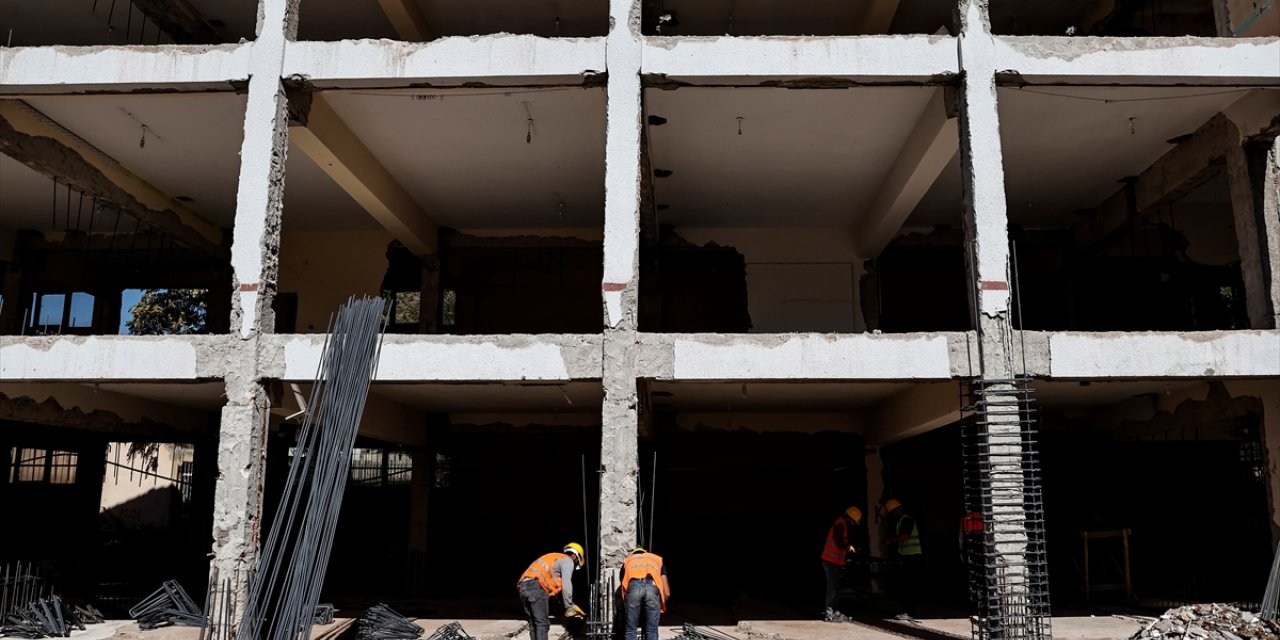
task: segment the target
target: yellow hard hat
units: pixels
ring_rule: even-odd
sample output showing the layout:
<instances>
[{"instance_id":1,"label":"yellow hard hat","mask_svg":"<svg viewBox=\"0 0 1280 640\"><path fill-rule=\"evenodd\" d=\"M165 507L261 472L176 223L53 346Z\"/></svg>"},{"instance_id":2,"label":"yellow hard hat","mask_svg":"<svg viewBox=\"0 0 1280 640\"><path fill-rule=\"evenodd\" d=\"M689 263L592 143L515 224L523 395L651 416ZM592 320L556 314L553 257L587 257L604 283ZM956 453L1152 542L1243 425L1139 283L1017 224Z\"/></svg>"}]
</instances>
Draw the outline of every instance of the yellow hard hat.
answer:
<instances>
[{"instance_id":1,"label":"yellow hard hat","mask_svg":"<svg viewBox=\"0 0 1280 640\"><path fill-rule=\"evenodd\" d=\"M855 522L855 524L860 524L863 516L862 510L855 506L850 506L845 512L847 516Z\"/></svg>"},{"instance_id":2,"label":"yellow hard hat","mask_svg":"<svg viewBox=\"0 0 1280 640\"><path fill-rule=\"evenodd\" d=\"M902 507L902 503L895 499L891 499L886 501L884 506L886 512L891 512L897 509Z\"/></svg>"},{"instance_id":3,"label":"yellow hard hat","mask_svg":"<svg viewBox=\"0 0 1280 640\"><path fill-rule=\"evenodd\" d=\"M578 565L583 566L585 559L585 552L583 546L575 542L570 542L563 548L563 552L574 554Z\"/></svg>"},{"instance_id":4,"label":"yellow hard hat","mask_svg":"<svg viewBox=\"0 0 1280 640\"><path fill-rule=\"evenodd\" d=\"M648 552L642 547L637 547L632 551L632 555L646 553Z\"/></svg>"}]
</instances>

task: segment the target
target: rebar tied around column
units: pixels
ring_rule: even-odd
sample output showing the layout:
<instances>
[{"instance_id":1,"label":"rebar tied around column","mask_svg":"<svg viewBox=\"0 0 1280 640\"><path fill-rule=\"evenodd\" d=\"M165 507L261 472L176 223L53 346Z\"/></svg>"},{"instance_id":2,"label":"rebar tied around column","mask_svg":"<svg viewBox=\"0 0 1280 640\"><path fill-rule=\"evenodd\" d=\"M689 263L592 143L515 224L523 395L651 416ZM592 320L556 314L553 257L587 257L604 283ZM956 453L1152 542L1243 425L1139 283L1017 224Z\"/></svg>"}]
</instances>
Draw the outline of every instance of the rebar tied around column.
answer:
<instances>
[{"instance_id":1,"label":"rebar tied around column","mask_svg":"<svg viewBox=\"0 0 1280 640\"><path fill-rule=\"evenodd\" d=\"M965 533L964 552L968 570L971 601L976 611L971 620L973 637L979 640L1040 640L1052 638L1043 496L1033 394L1026 378L1008 380L975 379L964 383L962 438L964 454Z\"/></svg>"},{"instance_id":2,"label":"rebar tied around column","mask_svg":"<svg viewBox=\"0 0 1280 640\"><path fill-rule=\"evenodd\" d=\"M590 603L587 620L587 640L614 640L617 636L617 609L616 605L618 601L617 586L613 572L602 572L597 581L591 585L590 596Z\"/></svg>"}]
</instances>

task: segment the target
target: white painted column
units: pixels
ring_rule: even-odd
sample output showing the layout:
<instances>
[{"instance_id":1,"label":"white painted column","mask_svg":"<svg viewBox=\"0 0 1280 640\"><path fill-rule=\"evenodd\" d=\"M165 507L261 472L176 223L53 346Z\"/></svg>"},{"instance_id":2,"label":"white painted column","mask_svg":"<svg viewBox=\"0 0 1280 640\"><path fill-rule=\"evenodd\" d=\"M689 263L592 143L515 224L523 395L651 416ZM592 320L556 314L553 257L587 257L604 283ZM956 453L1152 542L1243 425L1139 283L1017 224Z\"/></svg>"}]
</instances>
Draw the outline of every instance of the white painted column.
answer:
<instances>
[{"instance_id":1,"label":"white painted column","mask_svg":"<svg viewBox=\"0 0 1280 640\"><path fill-rule=\"evenodd\" d=\"M610 5L611 29L607 39L608 81L606 156L606 189L602 294L604 323L602 377L604 396L602 411L600 515L601 549L597 550L604 569L617 567L636 541L636 480L638 472L638 394L636 376L640 199L641 169L641 83L640 0L612 0Z\"/></svg>"},{"instance_id":2,"label":"white painted column","mask_svg":"<svg viewBox=\"0 0 1280 640\"><path fill-rule=\"evenodd\" d=\"M222 413L218 444L218 479L215 491L212 555L221 579L238 576L236 589L241 602L247 593L247 572L256 566L261 534L261 507L264 482L268 396L258 377L259 336L273 329L274 316L270 308L275 289L287 132L284 96L280 82L286 38L294 22L295 0L263 0L260 7L258 39L253 43L250 64L251 76L247 98L231 256L233 275L231 335L225 376L226 400Z\"/></svg>"}]
</instances>

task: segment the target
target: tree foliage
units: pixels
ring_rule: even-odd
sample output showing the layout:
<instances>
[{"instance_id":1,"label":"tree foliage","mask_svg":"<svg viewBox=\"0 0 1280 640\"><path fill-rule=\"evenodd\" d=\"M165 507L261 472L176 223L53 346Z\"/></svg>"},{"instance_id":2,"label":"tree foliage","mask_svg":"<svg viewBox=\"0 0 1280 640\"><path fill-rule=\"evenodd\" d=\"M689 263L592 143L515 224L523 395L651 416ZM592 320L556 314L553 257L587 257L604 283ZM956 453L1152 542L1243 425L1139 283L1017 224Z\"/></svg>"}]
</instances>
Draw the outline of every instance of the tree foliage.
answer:
<instances>
[{"instance_id":1,"label":"tree foliage","mask_svg":"<svg viewBox=\"0 0 1280 640\"><path fill-rule=\"evenodd\" d=\"M208 291L204 289L147 289L133 309L132 318L125 323L130 334L139 335L164 335L202 333L205 329Z\"/></svg>"}]
</instances>

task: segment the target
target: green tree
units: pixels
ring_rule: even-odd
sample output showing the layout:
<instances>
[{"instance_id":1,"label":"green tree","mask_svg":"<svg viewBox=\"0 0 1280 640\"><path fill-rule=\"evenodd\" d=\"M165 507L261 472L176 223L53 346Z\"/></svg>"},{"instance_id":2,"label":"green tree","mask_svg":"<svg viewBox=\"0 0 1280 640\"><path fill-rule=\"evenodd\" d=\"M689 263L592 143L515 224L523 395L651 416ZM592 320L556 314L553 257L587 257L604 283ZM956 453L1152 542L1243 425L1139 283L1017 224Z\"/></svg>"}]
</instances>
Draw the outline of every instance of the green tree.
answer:
<instances>
[{"instance_id":1,"label":"green tree","mask_svg":"<svg viewBox=\"0 0 1280 640\"><path fill-rule=\"evenodd\" d=\"M131 319L125 323L130 335L164 335L202 333L206 328L206 320L208 289L147 289L133 309Z\"/></svg>"}]
</instances>

